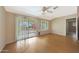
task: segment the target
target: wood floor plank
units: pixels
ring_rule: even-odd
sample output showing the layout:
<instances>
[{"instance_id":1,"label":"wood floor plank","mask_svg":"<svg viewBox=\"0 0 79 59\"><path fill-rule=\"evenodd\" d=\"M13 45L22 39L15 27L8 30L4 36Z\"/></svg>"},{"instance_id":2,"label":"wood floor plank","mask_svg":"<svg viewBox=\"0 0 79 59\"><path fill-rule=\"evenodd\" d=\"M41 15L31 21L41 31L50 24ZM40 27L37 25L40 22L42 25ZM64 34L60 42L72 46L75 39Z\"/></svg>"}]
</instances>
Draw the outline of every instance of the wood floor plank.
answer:
<instances>
[{"instance_id":1,"label":"wood floor plank","mask_svg":"<svg viewBox=\"0 0 79 59\"><path fill-rule=\"evenodd\" d=\"M34 37L29 39L18 41L15 43L14 43L7 45L6 46L3 50L7 50L4 52L11 53L65 53L63 52L67 53L71 52L69 53L77 52L78 54L79 50L79 43L78 43L71 38L59 35L53 34L46 34L48 35L43 35L38 37Z\"/></svg>"}]
</instances>

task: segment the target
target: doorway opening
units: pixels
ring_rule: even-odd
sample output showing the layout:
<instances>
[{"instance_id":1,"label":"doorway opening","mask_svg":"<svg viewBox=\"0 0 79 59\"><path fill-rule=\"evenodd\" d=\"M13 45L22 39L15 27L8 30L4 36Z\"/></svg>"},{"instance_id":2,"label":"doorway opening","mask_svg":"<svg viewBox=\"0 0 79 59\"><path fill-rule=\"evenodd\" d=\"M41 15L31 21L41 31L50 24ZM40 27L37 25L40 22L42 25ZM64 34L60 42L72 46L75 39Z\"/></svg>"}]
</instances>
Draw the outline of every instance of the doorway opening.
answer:
<instances>
[{"instance_id":1,"label":"doorway opening","mask_svg":"<svg viewBox=\"0 0 79 59\"><path fill-rule=\"evenodd\" d=\"M72 38L76 38L76 18L70 18L72 19L67 19L66 22L66 36L68 36Z\"/></svg>"}]
</instances>

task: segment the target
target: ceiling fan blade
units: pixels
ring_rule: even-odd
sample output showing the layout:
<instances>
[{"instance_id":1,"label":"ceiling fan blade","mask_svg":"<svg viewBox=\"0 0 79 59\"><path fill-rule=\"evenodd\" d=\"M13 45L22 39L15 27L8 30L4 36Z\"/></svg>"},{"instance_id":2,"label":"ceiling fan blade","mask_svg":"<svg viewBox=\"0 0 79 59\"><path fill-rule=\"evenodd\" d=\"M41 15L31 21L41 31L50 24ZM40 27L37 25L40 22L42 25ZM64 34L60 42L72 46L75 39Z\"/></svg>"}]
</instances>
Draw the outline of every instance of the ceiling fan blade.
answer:
<instances>
[{"instance_id":1,"label":"ceiling fan blade","mask_svg":"<svg viewBox=\"0 0 79 59\"><path fill-rule=\"evenodd\" d=\"M44 13L46 11L46 7L43 7L42 10Z\"/></svg>"},{"instance_id":2,"label":"ceiling fan blade","mask_svg":"<svg viewBox=\"0 0 79 59\"><path fill-rule=\"evenodd\" d=\"M53 6L48 6L47 9L51 8Z\"/></svg>"},{"instance_id":3,"label":"ceiling fan blade","mask_svg":"<svg viewBox=\"0 0 79 59\"><path fill-rule=\"evenodd\" d=\"M46 12L53 13L53 11L52 11L48 11Z\"/></svg>"},{"instance_id":4,"label":"ceiling fan blade","mask_svg":"<svg viewBox=\"0 0 79 59\"><path fill-rule=\"evenodd\" d=\"M52 7L53 6L46 6L48 7L44 6L42 9L43 12L47 11L48 9Z\"/></svg>"},{"instance_id":5,"label":"ceiling fan blade","mask_svg":"<svg viewBox=\"0 0 79 59\"><path fill-rule=\"evenodd\" d=\"M59 7L57 6L56 6L52 9L57 9Z\"/></svg>"}]
</instances>

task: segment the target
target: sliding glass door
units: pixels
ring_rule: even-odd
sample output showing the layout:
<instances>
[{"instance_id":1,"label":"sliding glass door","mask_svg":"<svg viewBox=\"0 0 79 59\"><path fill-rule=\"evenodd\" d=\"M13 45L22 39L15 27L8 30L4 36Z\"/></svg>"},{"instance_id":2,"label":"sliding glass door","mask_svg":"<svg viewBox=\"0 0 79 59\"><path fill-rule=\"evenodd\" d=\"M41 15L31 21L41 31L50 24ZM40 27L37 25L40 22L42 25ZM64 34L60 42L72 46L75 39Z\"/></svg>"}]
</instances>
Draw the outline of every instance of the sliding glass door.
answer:
<instances>
[{"instance_id":1,"label":"sliding glass door","mask_svg":"<svg viewBox=\"0 0 79 59\"><path fill-rule=\"evenodd\" d=\"M29 30L28 32L28 19L25 19L25 18L21 16L17 16L16 19L16 39L19 40L25 39L29 37L28 34Z\"/></svg>"},{"instance_id":2,"label":"sliding glass door","mask_svg":"<svg viewBox=\"0 0 79 59\"><path fill-rule=\"evenodd\" d=\"M38 23L39 24L37 19L29 18L28 23L29 21L29 37L32 37L37 36L38 32L38 25L39 27Z\"/></svg>"},{"instance_id":3,"label":"sliding glass door","mask_svg":"<svg viewBox=\"0 0 79 59\"><path fill-rule=\"evenodd\" d=\"M38 34L38 26L39 28L38 20L36 19L28 18L21 16L17 16L16 19L16 39L19 40L25 39L39 35Z\"/></svg>"},{"instance_id":4,"label":"sliding glass door","mask_svg":"<svg viewBox=\"0 0 79 59\"><path fill-rule=\"evenodd\" d=\"M48 21L44 20L39 20L41 19L37 20L36 18L27 17L21 16L16 16L16 40L20 40L29 38L34 37L40 35L39 33L43 31L47 31L48 29Z\"/></svg>"}]
</instances>

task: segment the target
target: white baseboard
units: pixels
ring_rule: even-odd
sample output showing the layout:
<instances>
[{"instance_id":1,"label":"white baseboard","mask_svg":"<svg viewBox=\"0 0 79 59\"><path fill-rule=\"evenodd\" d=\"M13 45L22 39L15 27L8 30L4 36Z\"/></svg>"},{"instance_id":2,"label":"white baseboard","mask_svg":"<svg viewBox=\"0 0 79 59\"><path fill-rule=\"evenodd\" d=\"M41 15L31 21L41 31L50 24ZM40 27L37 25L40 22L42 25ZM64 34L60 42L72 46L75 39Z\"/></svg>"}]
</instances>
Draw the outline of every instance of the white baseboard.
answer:
<instances>
[{"instance_id":1,"label":"white baseboard","mask_svg":"<svg viewBox=\"0 0 79 59\"><path fill-rule=\"evenodd\" d=\"M6 45L5 43L5 45L1 47L0 52L1 54L1 52Z\"/></svg>"}]
</instances>

